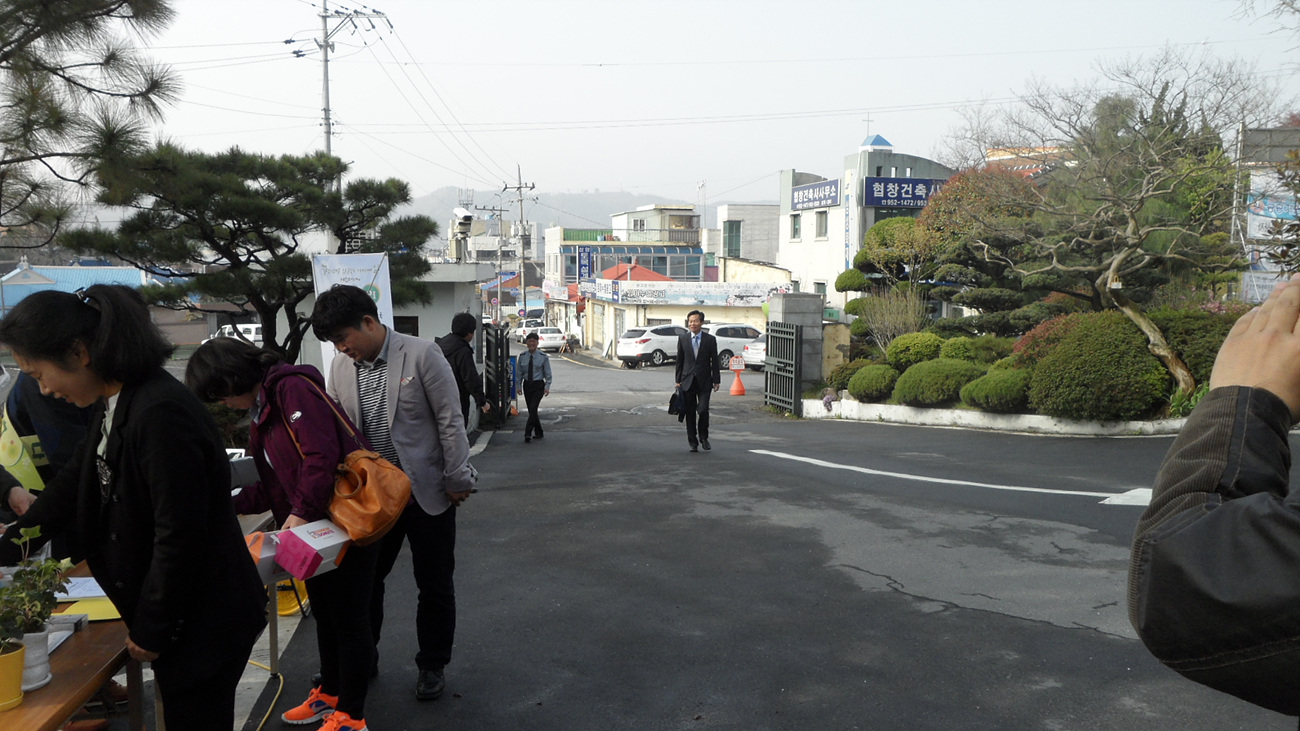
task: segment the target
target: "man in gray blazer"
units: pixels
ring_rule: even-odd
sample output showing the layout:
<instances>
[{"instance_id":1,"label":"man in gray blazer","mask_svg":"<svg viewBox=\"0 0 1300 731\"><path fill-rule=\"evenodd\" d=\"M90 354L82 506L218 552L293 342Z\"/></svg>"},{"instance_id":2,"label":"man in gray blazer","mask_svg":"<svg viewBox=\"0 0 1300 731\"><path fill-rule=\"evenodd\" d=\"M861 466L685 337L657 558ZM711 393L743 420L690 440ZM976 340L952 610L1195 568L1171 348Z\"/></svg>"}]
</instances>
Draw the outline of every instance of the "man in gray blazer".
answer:
<instances>
[{"instance_id":1,"label":"man in gray blazer","mask_svg":"<svg viewBox=\"0 0 1300 731\"><path fill-rule=\"evenodd\" d=\"M379 323L376 303L360 288L338 284L318 297L312 316L313 332L319 339L333 343L339 352L329 366L329 390L377 452L404 470L412 482L412 500L394 528L382 540L371 603L371 623L377 645L383 620L384 585L405 540L410 544L414 574L419 594L416 617L418 646L416 695L421 701L439 698L445 687L444 668L451 658L456 613L453 581L456 509L469 495L478 475L468 463L469 451L455 377L437 343L399 334Z\"/></svg>"}]
</instances>

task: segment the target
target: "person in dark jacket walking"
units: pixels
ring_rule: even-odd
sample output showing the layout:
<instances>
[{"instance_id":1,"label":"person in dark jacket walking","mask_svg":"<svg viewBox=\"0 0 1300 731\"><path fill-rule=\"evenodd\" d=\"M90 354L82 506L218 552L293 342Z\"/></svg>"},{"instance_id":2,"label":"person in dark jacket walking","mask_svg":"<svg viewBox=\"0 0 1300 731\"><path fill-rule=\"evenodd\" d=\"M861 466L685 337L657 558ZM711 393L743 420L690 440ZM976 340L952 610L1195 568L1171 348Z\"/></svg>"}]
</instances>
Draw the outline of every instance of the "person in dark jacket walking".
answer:
<instances>
[{"instance_id":1,"label":"person in dark jacket walking","mask_svg":"<svg viewBox=\"0 0 1300 731\"><path fill-rule=\"evenodd\" d=\"M42 392L94 410L88 434L67 466L45 488L37 501L0 537L0 565L12 565L22 554L13 541L24 527L41 526L44 536L75 529L91 573L116 607L129 631L125 647L135 660L151 663L168 728L229 731L234 725L234 694L255 640L265 626L266 595L238 525L230 498L230 465L215 422L198 398L162 368L172 350L136 291L119 285L96 285L75 294L53 291L36 292L21 300L0 323L0 342L10 347L20 368L40 384Z\"/></svg>"},{"instance_id":2,"label":"person in dark jacket walking","mask_svg":"<svg viewBox=\"0 0 1300 731\"><path fill-rule=\"evenodd\" d=\"M709 438L709 406L711 394L718 390L721 382L716 339L708 332L701 332L705 317L703 312L694 309L687 316L688 333L679 336L675 367L676 385L683 398L681 415L686 423L688 442L691 452L697 452L701 446L707 451L711 449Z\"/></svg>"},{"instance_id":3,"label":"person in dark jacket walking","mask_svg":"<svg viewBox=\"0 0 1300 731\"><path fill-rule=\"evenodd\" d=\"M336 468L351 450L371 448L326 394L324 380L316 367L286 365L276 353L233 338L217 338L202 345L189 359L185 382L206 402L220 402L230 408L250 410L252 417L248 450L253 456L261 481L244 488L234 503L238 512L246 514L270 510L283 530L326 518L334 491ZM350 545L337 569L306 579L315 618L322 681L302 704L282 714L282 720L293 725L307 724L329 717L322 729L364 730L367 687L376 656L368 611L379 550L379 543L366 546Z\"/></svg>"},{"instance_id":4,"label":"person in dark jacket walking","mask_svg":"<svg viewBox=\"0 0 1300 731\"><path fill-rule=\"evenodd\" d=\"M476 367L472 342L478 323L477 319L469 313L459 313L452 318L451 332L436 341L450 365L459 390L461 411L467 428L469 424L469 413L471 396L475 401L485 415L491 408L483 388L483 379Z\"/></svg>"}]
</instances>

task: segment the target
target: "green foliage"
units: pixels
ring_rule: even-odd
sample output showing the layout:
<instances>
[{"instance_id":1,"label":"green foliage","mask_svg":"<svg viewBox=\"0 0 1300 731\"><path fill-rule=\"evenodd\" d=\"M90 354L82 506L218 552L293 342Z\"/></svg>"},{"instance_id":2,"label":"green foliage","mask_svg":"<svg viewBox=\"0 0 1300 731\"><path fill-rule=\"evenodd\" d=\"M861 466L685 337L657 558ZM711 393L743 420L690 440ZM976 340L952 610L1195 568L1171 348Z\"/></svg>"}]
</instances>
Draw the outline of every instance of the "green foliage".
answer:
<instances>
[{"instance_id":1,"label":"green foliage","mask_svg":"<svg viewBox=\"0 0 1300 731\"><path fill-rule=\"evenodd\" d=\"M1019 365L1015 356L1011 355L997 360L989 365L989 372L1004 370L1018 369Z\"/></svg>"},{"instance_id":2,"label":"green foliage","mask_svg":"<svg viewBox=\"0 0 1300 731\"><path fill-rule=\"evenodd\" d=\"M829 387L837 391L846 389L852 376L862 368L874 364L871 359L860 358L846 362L832 369L825 379Z\"/></svg>"},{"instance_id":3,"label":"green foliage","mask_svg":"<svg viewBox=\"0 0 1300 731\"><path fill-rule=\"evenodd\" d=\"M974 339L969 337L963 337L959 336L944 341L940 351L940 357L945 358L975 361Z\"/></svg>"},{"instance_id":4,"label":"green foliage","mask_svg":"<svg viewBox=\"0 0 1300 731\"><path fill-rule=\"evenodd\" d=\"M1011 311L1007 315L1012 331L1016 333L1023 333L1027 332L1043 322L1071 311L1065 305L1046 302L1035 302Z\"/></svg>"},{"instance_id":5,"label":"green foliage","mask_svg":"<svg viewBox=\"0 0 1300 731\"><path fill-rule=\"evenodd\" d=\"M867 289L871 283L863 272L856 268L851 268L838 275L834 285L836 292L857 291L863 291Z\"/></svg>"},{"instance_id":6,"label":"green foliage","mask_svg":"<svg viewBox=\"0 0 1300 731\"><path fill-rule=\"evenodd\" d=\"M1081 315L1068 315L1057 317L1042 323L1028 332L1016 341L1013 352L1020 367L1031 368L1045 355L1081 321Z\"/></svg>"},{"instance_id":7,"label":"green foliage","mask_svg":"<svg viewBox=\"0 0 1300 731\"><path fill-rule=\"evenodd\" d=\"M952 297L952 303L962 306L976 309L983 313L1008 311L1017 308L1022 304L1024 297L1021 293L1006 288L991 287L966 290Z\"/></svg>"},{"instance_id":8,"label":"green foliage","mask_svg":"<svg viewBox=\"0 0 1300 731\"><path fill-rule=\"evenodd\" d=\"M7 651L12 648L12 643L20 640L23 634L40 631L57 605L56 592L66 586L68 581L64 574L73 567L67 559L47 559L38 561L29 558L30 543L40 536L40 527L21 528L19 539L13 540L22 550L22 559L17 570L13 572L11 583L0 589L0 647Z\"/></svg>"},{"instance_id":9,"label":"green foliage","mask_svg":"<svg viewBox=\"0 0 1300 731\"><path fill-rule=\"evenodd\" d=\"M850 335L857 338L867 338L871 336L867 320L859 318L850 323Z\"/></svg>"},{"instance_id":10,"label":"green foliage","mask_svg":"<svg viewBox=\"0 0 1300 731\"><path fill-rule=\"evenodd\" d=\"M962 387L984 374L985 370L982 366L963 360L941 358L917 363L902 373L894 387L893 399L908 405L933 407L959 401Z\"/></svg>"},{"instance_id":11,"label":"green foliage","mask_svg":"<svg viewBox=\"0 0 1300 731\"><path fill-rule=\"evenodd\" d=\"M864 402L877 402L888 398L893 391L899 376L899 372L889 365L868 365L857 370L849 381L848 388L850 393L856 400Z\"/></svg>"},{"instance_id":12,"label":"green foliage","mask_svg":"<svg viewBox=\"0 0 1300 731\"><path fill-rule=\"evenodd\" d=\"M860 297L848 301L845 305L844 312L849 315L859 317L864 314L864 309L867 304L868 297Z\"/></svg>"},{"instance_id":13,"label":"green foliage","mask_svg":"<svg viewBox=\"0 0 1300 731\"><path fill-rule=\"evenodd\" d=\"M1031 406L1040 413L1063 418L1106 421L1141 418L1151 414L1164 403L1170 380L1169 371L1148 351L1146 337L1120 312L1067 315L1073 322L1067 333L1038 360L1033 372L1029 395Z\"/></svg>"},{"instance_id":14,"label":"green foliage","mask_svg":"<svg viewBox=\"0 0 1300 731\"><path fill-rule=\"evenodd\" d=\"M1014 339L988 335L982 335L972 340L973 360L980 363L992 363L1011 354L1014 346Z\"/></svg>"},{"instance_id":15,"label":"green foliage","mask_svg":"<svg viewBox=\"0 0 1300 731\"><path fill-rule=\"evenodd\" d=\"M1239 310L1218 313L1201 310L1172 310L1160 309L1149 313L1150 318L1161 330L1170 346L1186 364L1197 383L1207 383L1219 349L1231 328L1243 312Z\"/></svg>"},{"instance_id":16,"label":"green foliage","mask_svg":"<svg viewBox=\"0 0 1300 731\"><path fill-rule=\"evenodd\" d=\"M416 281L430 270L425 250L438 225L425 216L391 217L395 210L410 201L409 186L400 180L352 179L340 192L334 185L348 170L339 158L323 154L272 157L245 152L237 148L215 154L188 151L174 145L162 144L143 153L115 155L101 162L96 172L102 188L99 203L132 209L114 232L100 228L73 230L60 237L60 244L76 252L116 256L144 270L172 273L171 283L141 290L148 301L179 309L198 311L215 301L233 304L241 314L258 314L265 344L294 362L310 324L308 317L299 315L300 304L313 292L309 238L328 232L341 241L361 243L359 251L388 254L394 304L429 301L428 288Z\"/></svg>"},{"instance_id":17,"label":"green foliage","mask_svg":"<svg viewBox=\"0 0 1300 731\"><path fill-rule=\"evenodd\" d=\"M929 332L937 335L942 338L947 339L957 337L974 336L978 334L971 326L970 318L941 318L933 321L925 328L925 332Z\"/></svg>"},{"instance_id":18,"label":"green foliage","mask_svg":"<svg viewBox=\"0 0 1300 731\"><path fill-rule=\"evenodd\" d=\"M960 396L963 403L972 407L995 413L1024 413L1028 404L1028 391L1032 373L1024 370L1000 369L995 370L991 368L987 374L969 383L961 389Z\"/></svg>"},{"instance_id":19,"label":"green foliage","mask_svg":"<svg viewBox=\"0 0 1300 731\"><path fill-rule=\"evenodd\" d=\"M939 357L943 342L942 338L932 333L921 332L902 335L895 337L886 349L886 356L889 363L896 369L904 372L915 364Z\"/></svg>"},{"instance_id":20,"label":"green foliage","mask_svg":"<svg viewBox=\"0 0 1300 731\"><path fill-rule=\"evenodd\" d=\"M969 327L976 333L993 335L1003 337L1009 336L1015 332L1015 328L1011 322L1009 313L1003 312L991 312L983 314L968 317Z\"/></svg>"},{"instance_id":21,"label":"green foliage","mask_svg":"<svg viewBox=\"0 0 1300 731\"><path fill-rule=\"evenodd\" d=\"M1203 383L1190 394L1175 388L1169 399L1169 417L1174 418L1184 418L1190 415L1200 401L1209 390L1209 383Z\"/></svg>"}]
</instances>

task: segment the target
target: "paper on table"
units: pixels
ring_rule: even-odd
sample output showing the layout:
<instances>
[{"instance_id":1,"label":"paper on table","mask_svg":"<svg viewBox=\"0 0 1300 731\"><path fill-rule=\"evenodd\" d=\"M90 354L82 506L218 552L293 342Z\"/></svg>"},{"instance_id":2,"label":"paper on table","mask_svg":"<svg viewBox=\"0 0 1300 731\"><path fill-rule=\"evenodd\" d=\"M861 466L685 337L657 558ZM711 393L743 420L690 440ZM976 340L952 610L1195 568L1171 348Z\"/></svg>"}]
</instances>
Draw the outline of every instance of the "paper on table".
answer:
<instances>
[{"instance_id":1,"label":"paper on table","mask_svg":"<svg viewBox=\"0 0 1300 731\"><path fill-rule=\"evenodd\" d=\"M94 598L77 601L61 613L79 613L88 615L90 621L113 620L120 619L120 615L111 600L104 598Z\"/></svg>"},{"instance_id":2,"label":"paper on table","mask_svg":"<svg viewBox=\"0 0 1300 731\"><path fill-rule=\"evenodd\" d=\"M60 601L71 601L75 600L107 597L105 593L93 577L74 577L69 579L69 583L66 590L56 592L56 598Z\"/></svg>"}]
</instances>

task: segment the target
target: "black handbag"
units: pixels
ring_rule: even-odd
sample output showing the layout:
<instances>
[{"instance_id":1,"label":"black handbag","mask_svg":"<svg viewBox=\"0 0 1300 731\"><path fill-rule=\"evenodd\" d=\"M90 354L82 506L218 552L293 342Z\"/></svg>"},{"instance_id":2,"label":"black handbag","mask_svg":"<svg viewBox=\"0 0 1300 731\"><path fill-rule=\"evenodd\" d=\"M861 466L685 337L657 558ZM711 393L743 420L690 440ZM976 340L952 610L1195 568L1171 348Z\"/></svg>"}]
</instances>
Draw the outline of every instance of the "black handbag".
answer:
<instances>
[{"instance_id":1,"label":"black handbag","mask_svg":"<svg viewBox=\"0 0 1300 731\"><path fill-rule=\"evenodd\" d=\"M679 388L674 390L673 394L671 395L668 407L668 413L671 415L680 415L682 408L682 396Z\"/></svg>"}]
</instances>

